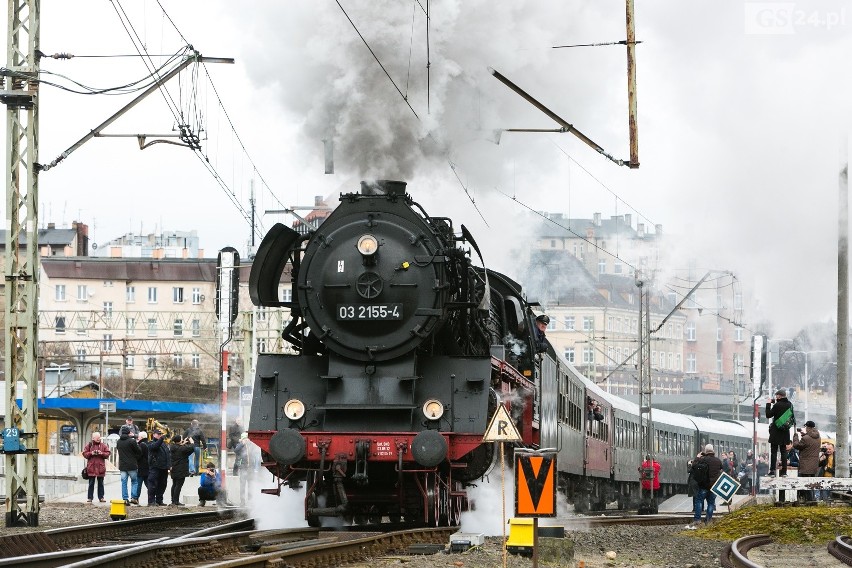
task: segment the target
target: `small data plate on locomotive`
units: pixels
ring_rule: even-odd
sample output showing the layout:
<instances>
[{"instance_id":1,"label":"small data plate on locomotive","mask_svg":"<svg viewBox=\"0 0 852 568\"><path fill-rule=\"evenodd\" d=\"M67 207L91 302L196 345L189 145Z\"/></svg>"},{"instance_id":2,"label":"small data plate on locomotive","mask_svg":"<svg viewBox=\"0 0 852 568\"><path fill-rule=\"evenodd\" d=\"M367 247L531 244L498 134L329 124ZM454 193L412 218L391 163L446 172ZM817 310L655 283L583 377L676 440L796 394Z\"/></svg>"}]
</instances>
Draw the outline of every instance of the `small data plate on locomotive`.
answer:
<instances>
[{"instance_id":1,"label":"small data plate on locomotive","mask_svg":"<svg viewBox=\"0 0 852 568\"><path fill-rule=\"evenodd\" d=\"M389 304L362 305L342 304L337 305L337 320L398 320L402 319L403 311L401 303L393 303Z\"/></svg>"}]
</instances>

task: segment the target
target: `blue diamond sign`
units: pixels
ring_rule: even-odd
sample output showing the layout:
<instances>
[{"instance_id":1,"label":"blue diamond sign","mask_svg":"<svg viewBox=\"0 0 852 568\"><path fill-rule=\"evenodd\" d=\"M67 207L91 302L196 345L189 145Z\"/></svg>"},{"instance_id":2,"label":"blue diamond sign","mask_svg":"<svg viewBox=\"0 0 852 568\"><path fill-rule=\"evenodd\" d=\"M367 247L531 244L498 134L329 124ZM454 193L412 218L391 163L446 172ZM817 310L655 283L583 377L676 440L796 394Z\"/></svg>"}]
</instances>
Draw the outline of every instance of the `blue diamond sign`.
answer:
<instances>
[{"instance_id":1,"label":"blue diamond sign","mask_svg":"<svg viewBox=\"0 0 852 568\"><path fill-rule=\"evenodd\" d=\"M718 496L724 501L730 501L733 496L737 492L741 485L732 477L723 471L711 488L711 491Z\"/></svg>"}]
</instances>

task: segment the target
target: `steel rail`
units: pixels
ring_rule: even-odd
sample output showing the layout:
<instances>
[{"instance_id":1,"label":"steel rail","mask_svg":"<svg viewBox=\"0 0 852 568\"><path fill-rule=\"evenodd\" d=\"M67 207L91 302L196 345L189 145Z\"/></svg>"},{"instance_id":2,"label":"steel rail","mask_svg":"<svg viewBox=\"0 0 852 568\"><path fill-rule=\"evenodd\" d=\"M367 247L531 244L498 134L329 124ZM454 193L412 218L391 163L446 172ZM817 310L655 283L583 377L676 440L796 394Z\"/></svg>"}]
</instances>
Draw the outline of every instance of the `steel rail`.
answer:
<instances>
[{"instance_id":1,"label":"steel rail","mask_svg":"<svg viewBox=\"0 0 852 568\"><path fill-rule=\"evenodd\" d=\"M736 540L732 543L726 546L721 556L721 563L724 568L762 568L762 566L749 560L747 556L748 552L753 548L765 545L772 542L771 536L764 534L757 535L749 535Z\"/></svg>"},{"instance_id":2,"label":"steel rail","mask_svg":"<svg viewBox=\"0 0 852 568\"><path fill-rule=\"evenodd\" d=\"M848 536L843 535L838 537L833 541L827 544L827 552L847 566L852 566L852 539Z\"/></svg>"}]
</instances>

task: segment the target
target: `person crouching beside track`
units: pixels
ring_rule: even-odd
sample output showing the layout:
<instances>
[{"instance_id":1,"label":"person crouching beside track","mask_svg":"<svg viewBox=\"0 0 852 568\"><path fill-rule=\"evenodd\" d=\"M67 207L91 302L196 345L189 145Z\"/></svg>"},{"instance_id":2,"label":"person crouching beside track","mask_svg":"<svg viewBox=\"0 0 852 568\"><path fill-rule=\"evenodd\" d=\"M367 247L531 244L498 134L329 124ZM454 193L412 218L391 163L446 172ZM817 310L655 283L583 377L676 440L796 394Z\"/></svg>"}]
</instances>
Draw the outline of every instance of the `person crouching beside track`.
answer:
<instances>
[{"instance_id":1,"label":"person crouching beside track","mask_svg":"<svg viewBox=\"0 0 852 568\"><path fill-rule=\"evenodd\" d=\"M223 505L225 501L221 495L221 481L220 474L216 471L215 466L212 462L208 462L205 469L200 476L200 484L198 488L199 505L203 507L207 501L215 501Z\"/></svg>"}]
</instances>

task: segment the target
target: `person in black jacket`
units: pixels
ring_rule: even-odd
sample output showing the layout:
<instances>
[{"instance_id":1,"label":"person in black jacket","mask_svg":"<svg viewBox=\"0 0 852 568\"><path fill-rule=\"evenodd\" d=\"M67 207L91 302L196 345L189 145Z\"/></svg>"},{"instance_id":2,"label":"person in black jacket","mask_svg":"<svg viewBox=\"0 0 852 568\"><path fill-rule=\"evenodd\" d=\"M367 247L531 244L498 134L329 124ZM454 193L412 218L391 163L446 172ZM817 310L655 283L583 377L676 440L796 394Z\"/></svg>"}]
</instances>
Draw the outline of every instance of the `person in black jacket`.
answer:
<instances>
[{"instance_id":1,"label":"person in black jacket","mask_svg":"<svg viewBox=\"0 0 852 568\"><path fill-rule=\"evenodd\" d=\"M546 337L546 333L545 332L550 322L549 316L543 314L538 316L535 320L534 330L533 328L534 336L534 341L537 354L538 353L543 353L547 351L550 346L550 344Z\"/></svg>"},{"instance_id":2,"label":"person in black jacket","mask_svg":"<svg viewBox=\"0 0 852 568\"><path fill-rule=\"evenodd\" d=\"M138 461L142 453L136 440L135 433L127 426L122 426L120 430L120 436L116 445L116 449L118 454L118 467L121 473L121 488L122 498L126 504L130 504L130 499L133 495L138 479ZM128 492L127 482L129 478L130 482L130 489Z\"/></svg>"},{"instance_id":3,"label":"person in black jacket","mask_svg":"<svg viewBox=\"0 0 852 568\"><path fill-rule=\"evenodd\" d=\"M787 456L786 445L791 441L790 428L796 425L792 403L787 398L785 390L778 390L775 394L775 402L769 401L766 405L766 417L770 419L769 432L770 451L769 472L770 477L775 473L778 454L780 450L780 476L787 476Z\"/></svg>"},{"instance_id":4,"label":"person in black jacket","mask_svg":"<svg viewBox=\"0 0 852 568\"><path fill-rule=\"evenodd\" d=\"M171 458L171 477L172 481L171 494L171 505L180 507L185 506L180 500L180 495L185 479L189 474L189 457L193 455L194 451L194 442L192 438L184 438L177 434L172 441L170 448Z\"/></svg>"},{"instance_id":5,"label":"person in black jacket","mask_svg":"<svg viewBox=\"0 0 852 568\"><path fill-rule=\"evenodd\" d=\"M168 472L171 466L171 460L168 446L164 442L162 432L155 429L152 433L152 440L148 445L148 449L149 453L148 458L149 469L148 482L148 506L166 506L163 502L163 497L167 484Z\"/></svg>"},{"instance_id":6,"label":"person in black jacket","mask_svg":"<svg viewBox=\"0 0 852 568\"><path fill-rule=\"evenodd\" d=\"M138 461L137 482L133 490L130 502L132 504L138 505L142 486L145 485L147 494L149 469L148 462L148 456L147 433L141 430L138 437L138 445L141 453Z\"/></svg>"},{"instance_id":7,"label":"person in black jacket","mask_svg":"<svg viewBox=\"0 0 852 568\"><path fill-rule=\"evenodd\" d=\"M705 523L708 524L712 521L713 512L715 511L715 494L710 490L722 473L722 462L715 454L715 450L713 444L707 444L704 449L703 453L693 460L692 470L693 474L697 468L698 463L703 462L707 467L706 481L702 483L698 482L698 490L694 499L694 518L693 523L687 527L695 530L700 520L701 512L699 506L699 502L702 506L706 500L706 512Z\"/></svg>"}]
</instances>

